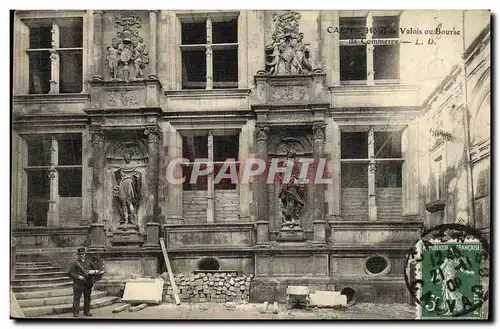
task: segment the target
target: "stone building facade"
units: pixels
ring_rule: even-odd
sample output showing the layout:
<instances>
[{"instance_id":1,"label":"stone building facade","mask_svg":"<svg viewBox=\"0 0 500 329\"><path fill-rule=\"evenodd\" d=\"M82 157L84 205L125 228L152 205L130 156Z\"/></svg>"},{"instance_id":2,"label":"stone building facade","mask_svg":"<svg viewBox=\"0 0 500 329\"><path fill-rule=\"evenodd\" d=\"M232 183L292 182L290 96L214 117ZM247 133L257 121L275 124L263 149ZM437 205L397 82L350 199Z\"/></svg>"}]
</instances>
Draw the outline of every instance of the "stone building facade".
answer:
<instances>
[{"instance_id":1,"label":"stone building facade","mask_svg":"<svg viewBox=\"0 0 500 329\"><path fill-rule=\"evenodd\" d=\"M253 274L251 297L258 302L272 289L282 298L287 284L300 283L353 293L362 301L410 301L403 278L406 252L418 239L424 225L433 225L425 205L434 199L424 197L430 190L421 162L425 160L422 120L444 106L433 98L424 104L410 63L416 59L413 46L400 42L404 37L399 28L413 23L415 16L412 12L390 11L133 11L16 11L13 30L12 235L19 239L17 257L50 259L64 265L77 246L83 245L106 266L105 286L121 285L130 276L155 276L165 270L159 240L164 237L175 273L219 270ZM239 170L253 156L269 161L285 157L291 150L300 158L326 158L325 184L308 184L303 191L304 204L293 227L284 226L279 184L267 184L263 174L246 185L213 180L227 159ZM199 157L210 159L213 170L206 178L190 184L189 176ZM483 173L483 139L479 138L469 148L477 157L472 176ZM175 175L189 177L184 184L175 184L167 178L169 164L180 157L189 160L176 167ZM490 109L478 99L470 84L490 85L488 80L468 84L469 100L484 112ZM435 28L432 14L420 16L420 24L426 16L430 28ZM477 205L490 198L482 193ZM379 32L393 28L394 33Z\"/></svg>"}]
</instances>

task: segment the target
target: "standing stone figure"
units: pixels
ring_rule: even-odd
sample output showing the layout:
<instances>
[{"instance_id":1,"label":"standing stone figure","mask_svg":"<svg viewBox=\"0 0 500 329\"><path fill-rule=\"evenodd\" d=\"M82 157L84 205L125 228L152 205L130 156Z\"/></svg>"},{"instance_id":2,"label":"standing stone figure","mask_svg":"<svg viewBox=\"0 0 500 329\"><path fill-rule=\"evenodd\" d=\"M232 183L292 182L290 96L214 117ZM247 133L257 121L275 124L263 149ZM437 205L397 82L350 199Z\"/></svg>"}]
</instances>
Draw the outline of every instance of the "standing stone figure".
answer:
<instances>
[{"instance_id":1,"label":"standing stone figure","mask_svg":"<svg viewBox=\"0 0 500 329\"><path fill-rule=\"evenodd\" d=\"M285 165L288 161L293 161L293 166L291 172L290 180L288 182L284 181L284 177L283 172L280 178L281 182L281 189L279 194L279 198L282 204L283 226L299 226L299 214L305 204L304 195L305 186L300 183L300 167L295 158L296 154L293 150L287 151L287 157L285 161Z\"/></svg>"},{"instance_id":2,"label":"standing stone figure","mask_svg":"<svg viewBox=\"0 0 500 329\"><path fill-rule=\"evenodd\" d=\"M120 167L121 168L114 172L115 184L113 191L114 198L121 216L120 224L136 224L137 222L138 207L140 198L141 184L141 173L136 169L138 168L129 165L133 154L129 153L124 155L125 164Z\"/></svg>"},{"instance_id":3,"label":"standing stone figure","mask_svg":"<svg viewBox=\"0 0 500 329\"><path fill-rule=\"evenodd\" d=\"M112 79L116 79L117 77L117 73L118 65L117 67L119 57L118 50L111 46L107 46L108 53L106 59L110 73L110 75Z\"/></svg>"}]
</instances>

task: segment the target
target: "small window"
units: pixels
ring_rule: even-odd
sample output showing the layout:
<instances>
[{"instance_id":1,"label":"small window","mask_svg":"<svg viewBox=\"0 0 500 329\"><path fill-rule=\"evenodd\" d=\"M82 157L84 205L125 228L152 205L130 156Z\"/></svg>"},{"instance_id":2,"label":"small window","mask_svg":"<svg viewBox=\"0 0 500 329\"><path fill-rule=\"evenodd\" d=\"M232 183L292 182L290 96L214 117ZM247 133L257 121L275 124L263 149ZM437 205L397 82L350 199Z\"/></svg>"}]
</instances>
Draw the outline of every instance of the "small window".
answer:
<instances>
[{"instance_id":1,"label":"small window","mask_svg":"<svg viewBox=\"0 0 500 329\"><path fill-rule=\"evenodd\" d=\"M239 139L238 135L228 135L224 136L214 136L214 161L224 161L229 158L236 159L238 158L239 143Z\"/></svg>"},{"instance_id":2,"label":"small window","mask_svg":"<svg viewBox=\"0 0 500 329\"><path fill-rule=\"evenodd\" d=\"M182 37L182 44L205 44L207 39L206 30L206 22L200 23L182 23L181 27L182 31L181 33Z\"/></svg>"},{"instance_id":3,"label":"small window","mask_svg":"<svg viewBox=\"0 0 500 329\"><path fill-rule=\"evenodd\" d=\"M368 159L368 134L365 132L341 132L341 159Z\"/></svg>"},{"instance_id":4,"label":"small window","mask_svg":"<svg viewBox=\"0 0 500 329\"><path fill-rule=\"evenodd\" d=\"M368 174L367 172L368 168L366 163L341 163L341 188L368 188Z\"/></svg>"},{"instance_id":5,"label":"small window","mask_svg":"<svg viewBox=\"0 0 500 329\"><path fill-rule=\"evenodd\" d=\"M374 29L373 37L374 39L395 38L399 38L399 17L395 16L386 16L382 17L373 17L373 31Z\"/></svg>"},{"instance_id":6,"label":"small window","mask_svg":"<svg viewBox=\"0 0 500 329\"><path fill-rule=\"evenodd\" d=\"M236 18L234 20L219 22L213 22L212 25L213 44L236 43L238 43L237 22Z\"/></svg>"},{"instance_id":7,"label":"small window","mask_svg":"<svg viewBox=\"0 0 500 329\"><path fill-rule=\"evenodd\" d=\"M206 89L206 77L207 71L206 64L206 55L205 50L200 51L191 51L182 51L183 75L183 89Z\"/></svg>"},{"instance_id":8,"label":"small window","mask_svg":"<svg viewBox=\"0 0 500 329\"><path fill-rule=\"evenodd\" d=\"M49 93L50 89L51 69L51 62L50 55L49 51L38 51L34 52L29 52L29 66L30 70L29 81L29 94L45 94Z\"/></svg>"},{"instance_id":9,"label":"small window","mask_svg":"<svg viewBox=\"0 0 500 329\"><path fill-rule=\"evenodd\" d=\"M402 158L401 147L401 131L389 132L375 132L374 134L375 146L374 150L375 158Z\"/></svg>"},{"instance_id":10,"label":"small window","mask_svg":"<svg viewBox=\"0 0 500 329\"><path fill-rule=\"evenodd\" d=\"M83 47L83 25L80 18L80 22L75 25L60 25L60 48L79 48Z\"/></svg>"},{"instance_id":11,"label":"small window","mask_svg":"<svg viewBox=\"0 0 500 329\"><path fill-rule=\"evenodd\" d=\"M353 39L359 39L366 38L366 17L342 17L339 19L340 27L340 40Z\"/></svg>"},{"instance_id":12,"label":"small window","mask_svg":"<svg viewBox=\"0 0 500 329\"><path fill-rule=\"evenodd\" d=\"M82 165L82 140L77 138L73 139L58 139L58 165Z\"/></svg>"},{"instance_id":13,"label":"small window","mask_svg":"<svg viewBox=\"0 0 500 329\"><path fill-rule=\"evenodd\" d=\"M31 28L29 32L30 33L29 38L29 49L47 49L52 47L52 31L51 33L52 27L50 26L44 26L46 27Z\"/></svg>"},{"instance_id":14,"label":"small window","mask_svg":"<svg viewBox=\"0 0 500 329\"><path fill-rule=\"evenodd\" d=\"M208 136L206 135L198 136L194 136L182 136L183 146L183 158L189 159L192 163L196 159L202 158L207 159L208 157Z\"/></svg>"},{"instance_id":15,"label":"small window","mask_svg":"<svg viewBox=\"0 0 500 329\"><path fill-rule=\"evenodd\" d=\"M69 169L58 169L59 195L61 197L81 197L82 191L82 172L81 168L73 168Z\"/></svg>"},{"instance_id":16,"label":"small window","mask_svg":"<svg viewBox=\"0 0 500 329\"><path fill-rule=\"evenodd\" d=\"M82 50L59 50L60 66L60 93L80 93L82 90Z\"/></svg>"},{"instance_id":17,"label":"small window","mask_svg":"<svg viewBox=\"0 0 500 329\"><path fill-rule=\"evenodd\" d=\"M207 257L200 260L198 264L198 269L202 271L216 271L220 270L220 262L216 259L211 257Z\"/></svg>"},{"instance_id":18,"label":"small window","mask_svg":"<svg viewBox=\"0 0 500 329\"><path fill-rule=\"evenodd\" d=\"M381 161L382 162L377 162L376 167L375 175L376 181L376 188L397 187L402 187L402 162L389 161L385 162Z\"/></svg>"},{"instance_id":19,"label":"small window","mask_svg":"<svg viewBox=\"0 0 500 329\"><path fill-rule=\"evenodd\" d=\"M374 45L374 79L399 79L399 45Z\"/></svg>"},{"instance_id":20,"label":"small window","mask_svg":"<svg viewBox=\"0 0 500 329\"><path fill-rule=\"evenodd\" d=\"M366 46L340 46L340 76L341 80L345 81L360 80L367 80L366 53Z\"/></svg>"},{"instance_id":21,"label":"small window","mask_svg":"<svg viewBox=\"0 0 500 329\"><path fill-rule=\"evenodd\" d=\"M387 274L390 270L390 263L387 257L379 256L371 256L366 259L365 264L365 270L368 274L377 275Z\"/></svg>"},{"instance_id":22,"label":"small window","mask_svg":"<svg viewBox=\"0 0 500 329\"><path fill-rule=\"evenodd\" d=\"M48 139L44 139L40 138L35 140L27 140L28 152L28 166L50 166L51 162L51 141Z\"/></svg>"},{"instance_id":23,"label":"small window","mask_svg":"<svg viewBox=\"0 0 500 329\"><path fill-rule=\"evenodd\" d=\"M226 50L213 50L213 70L214 88L233 88L237 87L238 79L238 56L237 49L230 49Z\"/></svg>"}]
</instances>

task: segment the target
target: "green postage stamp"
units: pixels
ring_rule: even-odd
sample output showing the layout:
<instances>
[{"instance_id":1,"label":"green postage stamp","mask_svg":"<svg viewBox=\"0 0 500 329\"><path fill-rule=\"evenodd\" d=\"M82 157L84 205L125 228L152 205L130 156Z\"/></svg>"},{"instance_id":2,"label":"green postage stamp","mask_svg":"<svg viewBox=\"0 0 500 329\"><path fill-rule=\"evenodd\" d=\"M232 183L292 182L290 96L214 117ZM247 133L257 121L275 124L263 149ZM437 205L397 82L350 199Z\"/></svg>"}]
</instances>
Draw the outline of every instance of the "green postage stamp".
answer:
<instances>
[{"instance_id":1,"label":"green postage stamp","mask_svg":"<svg viewBox=\"0 0 500 329\"><path fill-rule=\"evenodd\" d=\"M421 283L417 293L417 319L485 319L485 293L487 289L487 272L484 266L485 264L482 243L475 239L442 241L438 239L431 240L420 240L416 246L416 256L415 269L416 281Z\"/></svg>"}]
</instances>

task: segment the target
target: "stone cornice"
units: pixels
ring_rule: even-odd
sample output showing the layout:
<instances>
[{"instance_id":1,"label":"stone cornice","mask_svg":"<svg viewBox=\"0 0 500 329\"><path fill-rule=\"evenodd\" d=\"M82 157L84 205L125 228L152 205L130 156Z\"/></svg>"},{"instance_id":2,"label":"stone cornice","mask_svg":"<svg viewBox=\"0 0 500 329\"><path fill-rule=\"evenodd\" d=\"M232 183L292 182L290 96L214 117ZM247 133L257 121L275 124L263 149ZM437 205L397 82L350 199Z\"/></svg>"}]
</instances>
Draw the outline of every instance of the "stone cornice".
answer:
<instances>
[{"instance_id":1,"label":"stone cornice","mask_svg":"<svg viewBox=\"0 0 500 329\"><path fill-rule=\"evenodd\" d=\"M90 226L78 226L76 227L36 227L16 228L12 230L12 235L16 237L25 236L39 236L62 235L76 235L87 234L90 229Z\"/></svg>"},{"instance_id":2,"label":"stone cornice","mask_svg":"<svg viewBox=\"0 0 500 329\"><path fill-rule=\"evenodd\" d=\"M85 102L90 99L90 94L86 93L67 93L63 94L37 94L15 95L13 97L13 104L56 104L77 103L81 103Z\"/></svg>"},{"instance_id":3,"label":"stone cornice","mask_svg":"<svg viewBox=\"0 0 500 329\"><path fill-rule=\"evenodd\" d=\"M393 84L381 84L377 85L349 85L331 86L327 89L333 94L346 94L344 95L353 94L357 94L361 92L373 92L375 93L381 91L403 91L416 92L419 90L419 86L415 85Z\"/></svg>"},{"instance_id":4,"label":"stone cornice","mask_svg":"<svg viewBox=\"0 0 500 329\"><path fill-rule=\"evenodd\" d=\"M165 90L165 96L172 98L192 98L196 99L201 98L217 98L246 97L250 95L251 91L250 89L214 89L210 90L200 89L194 89L192 90Z\"/></svg>"}]
</instances>

